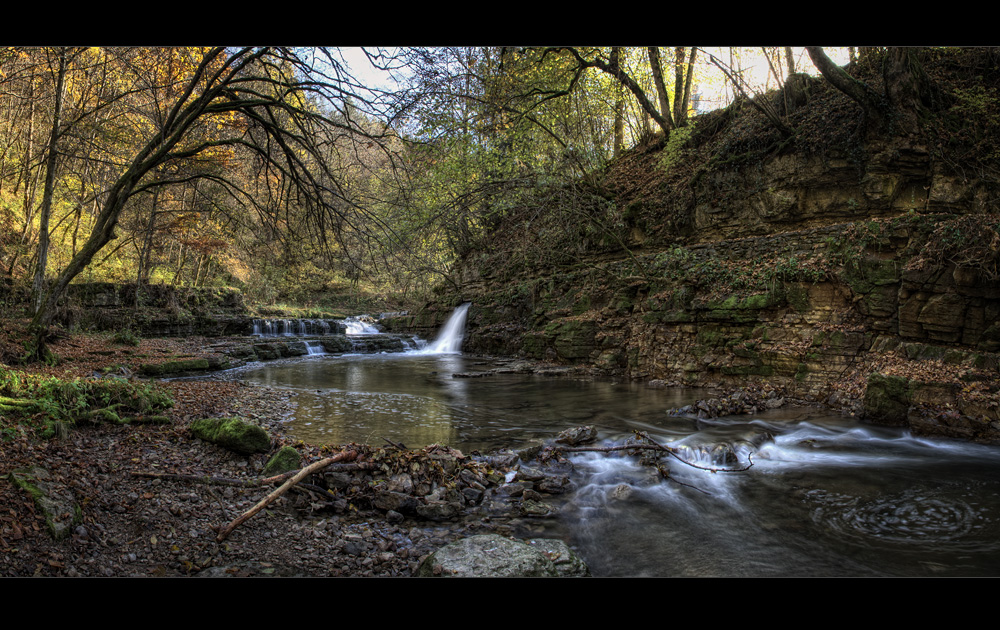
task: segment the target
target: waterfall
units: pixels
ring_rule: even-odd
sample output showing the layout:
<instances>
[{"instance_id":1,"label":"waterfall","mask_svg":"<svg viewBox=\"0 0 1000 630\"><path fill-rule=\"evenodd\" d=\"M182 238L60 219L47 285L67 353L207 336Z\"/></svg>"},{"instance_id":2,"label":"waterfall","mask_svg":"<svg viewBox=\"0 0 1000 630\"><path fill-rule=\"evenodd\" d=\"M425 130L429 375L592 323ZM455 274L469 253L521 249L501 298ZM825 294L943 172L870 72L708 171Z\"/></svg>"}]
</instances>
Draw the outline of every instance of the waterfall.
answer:
<instances>
[{"instance_id":1,"label":"waterfall","mask_svg":"<svg viewBox=\"0 0 1000 630\"><path fill-rule=\"evenodd\" d=\"M460 353L464 335L467 312L472 302L466 302L455 309L455 310L441 330L435 342L416 352L422 354L451 354Z\"/></svg>"},{"instance_id":2,"label":"waterfall","mask_svg":"<svg viewBox=\"0 0 1000 630\"><path fill-rule=\"evenodd\" d=\"M366 315L350 317L342 321L346 329L346 335L380 334L381 332L378 328L374 326L374 319Z\"/></svg>"},{"instance_id":3,"label":"waterfall","mask_svg":"<svg viewBox=\"0 0 1000 630\"><path fill-rule=\"evenodd\" d=\"M343 334L343 325L334 320L314 319L252 319L252 335L262 337L297 336L339 334Z\"/></svg>"},{"instance_id":4,"label":"waterfall","mask_svg":"<svg viewBox=\"0 0 1000 630\"><path fill-rule=\"evenodd\" d=\"M308 355L312 355L325 354L325 349L321 342L317 341L307 341L305 343Z\"/></svg>"}]
</instances>

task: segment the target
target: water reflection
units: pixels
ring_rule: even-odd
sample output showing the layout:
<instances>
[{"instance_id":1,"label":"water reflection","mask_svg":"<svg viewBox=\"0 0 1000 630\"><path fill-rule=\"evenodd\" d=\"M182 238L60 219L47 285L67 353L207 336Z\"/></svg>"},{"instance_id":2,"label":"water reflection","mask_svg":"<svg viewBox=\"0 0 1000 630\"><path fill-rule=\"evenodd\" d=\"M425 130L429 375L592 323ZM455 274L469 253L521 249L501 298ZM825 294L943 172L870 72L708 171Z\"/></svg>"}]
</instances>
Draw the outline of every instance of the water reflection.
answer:
<instances>
[{"instance_id":1,"label":"water reflection","mask_svg":"<svg viewBox=\"0 0 1000 630\"><path fill-rule=\"evenodd\" d=\"M550 437L558 430L591 423L610 431L627 432L643 426L643 418L689 427L689 420L667 418L662 410L692 401L693 391L651 390L637 385L579 381L515 374L499 374L476 378L454 378L453 373L483 373L498 364L453 354L431 355L396 353L377 355L320 356L300 360L265 364L241 375L248 381L295 390L296 413L289 423L289 433L312 443L381 442L385 438L417 448L439 441L463 450L486 449L523 444L534 438Z\"/></svg>"}]
</instances>

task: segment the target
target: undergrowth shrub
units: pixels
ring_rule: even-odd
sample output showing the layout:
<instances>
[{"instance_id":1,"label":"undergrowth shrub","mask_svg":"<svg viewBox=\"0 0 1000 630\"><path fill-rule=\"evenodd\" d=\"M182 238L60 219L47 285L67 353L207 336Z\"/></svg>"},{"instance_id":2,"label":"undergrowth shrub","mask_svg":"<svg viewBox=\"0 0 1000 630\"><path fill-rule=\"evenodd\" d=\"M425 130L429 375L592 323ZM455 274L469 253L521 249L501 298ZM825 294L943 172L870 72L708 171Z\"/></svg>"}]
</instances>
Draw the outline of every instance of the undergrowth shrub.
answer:
<instances>
[{"instance_id":1,"label":"undergrowth shrub","mask_svg":"<svg viewBox=\"0 0 1000 630\"><path fill-rule=\"evenodd\" d=\"M70 380L29 374L0 367L0 414L9 418L17 417L26 421L43 437L52 437L67 425L71 426L81 422L94 422L105 421L124 423L128 415L143 415L172 406L173 402L167 394L151 383L140 383L114 378L92 380L75 378Z\"/></svg>"}]
</instances>

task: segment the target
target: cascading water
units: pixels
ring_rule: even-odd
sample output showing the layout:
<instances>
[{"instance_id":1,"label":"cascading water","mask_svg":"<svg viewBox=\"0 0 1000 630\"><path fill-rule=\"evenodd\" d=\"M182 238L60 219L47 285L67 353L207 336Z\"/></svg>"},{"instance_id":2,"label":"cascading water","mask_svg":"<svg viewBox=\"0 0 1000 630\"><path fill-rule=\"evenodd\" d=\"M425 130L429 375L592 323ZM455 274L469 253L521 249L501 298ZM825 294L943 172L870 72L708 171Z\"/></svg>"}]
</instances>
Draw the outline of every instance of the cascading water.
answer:
<instances>
[{"instance_id":1,"label":"cascading water","mask_svg":"<svg viewBox=\"0 0 1000 630\"><path fill-rule=\"evenodd\" d=\"M441 330L436 340L422 349L414 352L420 354L456 354L461 353L461 348L464 337L464 332L468 310L471 305L471 301L458 306Z\"/></svg>"},{"instance_id":2,"label":"cascading water","mask_svg":"<svg viewBox=\"0 0 1000 630\"><path fill-rule=\"evenodd\" d=\"M373 319L368 316L349 317L342 322L345 328L345 334L352 335L380 334L381 332L378 328L373 325Z\"/></svg>"},{"instance_id":3,"label":"cascading water","mask_svg":"<svg viewBox=\"0 0 1000 630\"><path fill-rule=\"evenodd\" d=\"M278 337L337 334L342 332L342 326L333 320L311 319L253 319L252 324L252 335L262 337Z\"/></svg>"},{"instance_id":4,"label":"cascading water","mask_svg":"<svg viewBox=\"0 0 1000 630\"><path fill-rule=\"evenodd\" d=\"M317 341L307 341L305 345L306 345L307 355L316 355L325 354L325 349L321 342Z\"/></svg>"}]
</instances>

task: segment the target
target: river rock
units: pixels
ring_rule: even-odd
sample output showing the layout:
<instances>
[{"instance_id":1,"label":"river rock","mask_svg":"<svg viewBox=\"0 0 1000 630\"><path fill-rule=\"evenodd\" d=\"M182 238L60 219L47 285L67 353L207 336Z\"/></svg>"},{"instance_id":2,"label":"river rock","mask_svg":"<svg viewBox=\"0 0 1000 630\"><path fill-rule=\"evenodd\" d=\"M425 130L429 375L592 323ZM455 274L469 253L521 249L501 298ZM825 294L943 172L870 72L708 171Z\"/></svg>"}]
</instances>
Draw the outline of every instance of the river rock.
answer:
<instances>
[{"instance_id":1,"label":"river rock","mask_svg":"<svg viewBox=\"0 0 1000 630\"><path fill-rule=\"evenodd\" d=\"M401 513L412 513L418 504L417 500L407 494L393 491L385 491L377 493L373 499L373 503L376 508L386 511L393 511Z\"/></svg>"},{"instance_id":2,"label":"river rock","mask_svg":"<svg viewBox=\"0 0 1000 630\"><path fill-rule=\"evenodd\" d=\"M44 516L50 532L54 539L59 540L66 537L71 533L73 526L79 524L82 519L81 511L71 490L61 484L55 482L47 469L36 466L30 468L13 471L8 475L11 482L28 493Z\"/></svg>"},{"instance_id":3,"label":"river rock","mask_svg":"<svg viewBox=\"0 0 1000 630\"><path fill-rule=\"evenodd\" d=\"M878 373L874 373L869 376L864 401L864 416L873 423L894 426L905 426L912 396L912 388L908 379L894 376L885 376Z\"/></svg>"},{"instance_id":4,"label":"river rock","mask_svg":"<svg viewBox=\"0 0 1000 630\"><path fill-rule=\"evenodd\" d=\"M567 444L573 446L590 443L596 440L597 436L597 431L594 426L589 425L565 430L558 434L555 441L559 443Z\"/></svg>"},{"instance_id":5,"label":"river rock","mask_svg":"<svg viewBox=\"0 0 1000 630\"><path fill-rule=\"evenodd\" d=\"M447 545L427 557L418 568L416 575L423 577L549 577L590 575L585 564L561 541L534 540L527 543L510 539L494 534L488 534L466 538Z\"/></svg>"},{"instance_id":6,"label":"river rock","mask_svg":"<svg viewBox=\"0 0 1000 630\"><path fill-rule=\"evenodd\" d=\"M209 418L192 421L189 428L193 436L218 445L238 453L246 455L268 452L270 445L270 438L262 428L244 421L239 418L232 417L228 418Z\"/></svg>"},{"instance_id":7,"label":"river rock","mask_svg":"<svg viewBox=\"0 0 1000 630\"><path fill-rule=\"evenodd\" d=\"M301 457L298 452L292 446L283 446L267 463L262 472L263 476L268 477L281 474L301 468Z\"/></svg>"},{"instance_id":8,"label":"river rock","mask_svg":"<svg viewBox=\"0 0 1000 630\"><path fill-rule=\"evenodd\" d=\"M416 511L418 515L429 520L438 521L444 521L452 519L461 513L462 509L462 505L458 502L442 501L430 501L416 506Z\"/></svg>"}]
</instances>

